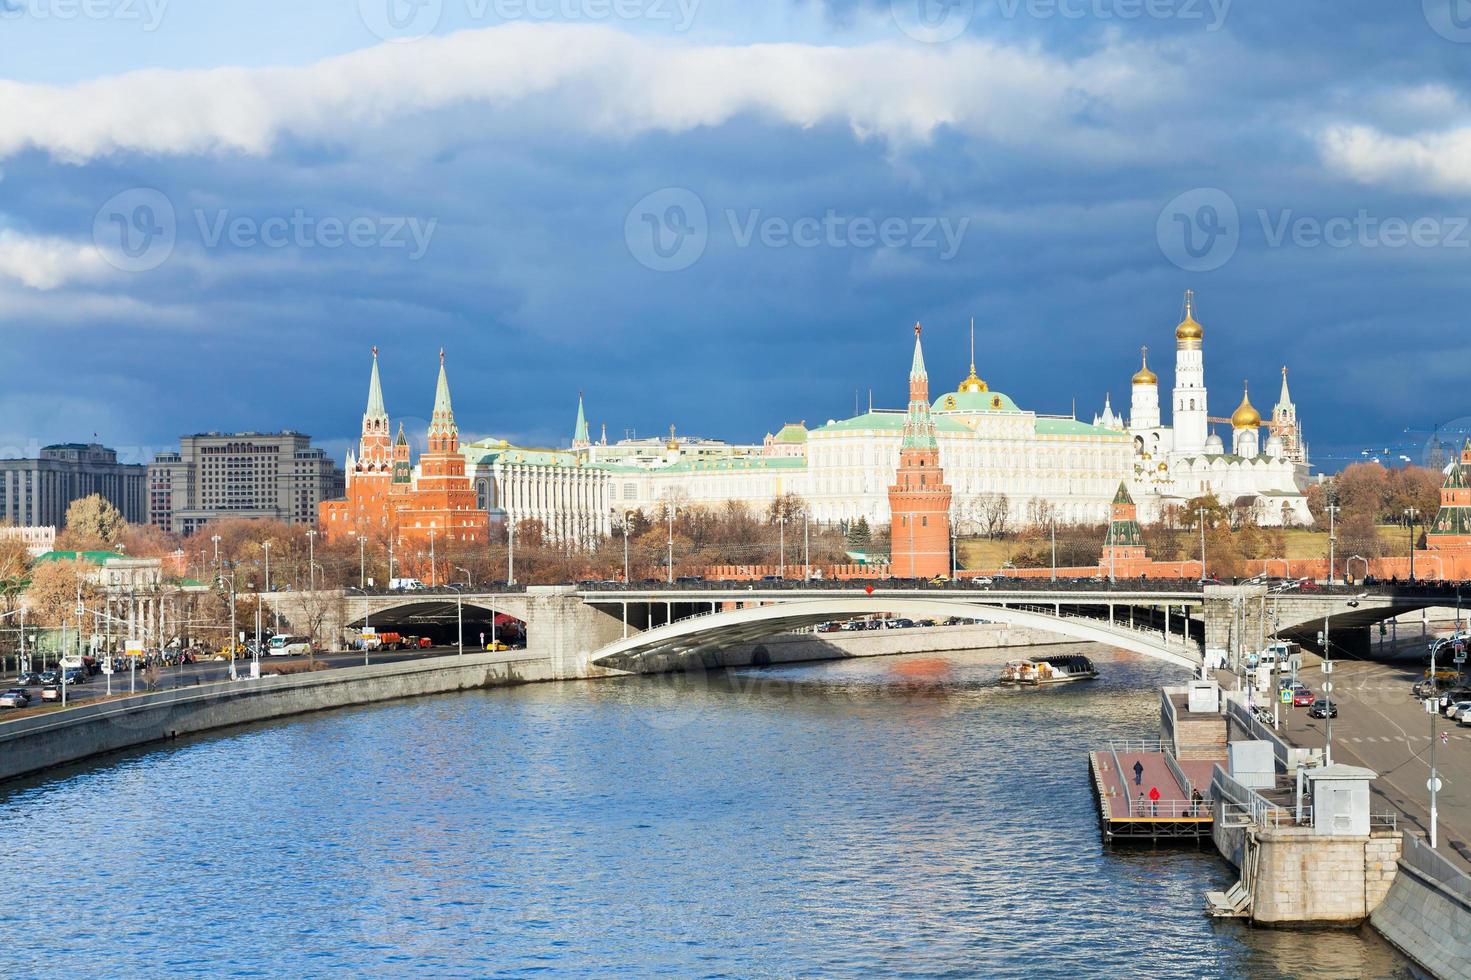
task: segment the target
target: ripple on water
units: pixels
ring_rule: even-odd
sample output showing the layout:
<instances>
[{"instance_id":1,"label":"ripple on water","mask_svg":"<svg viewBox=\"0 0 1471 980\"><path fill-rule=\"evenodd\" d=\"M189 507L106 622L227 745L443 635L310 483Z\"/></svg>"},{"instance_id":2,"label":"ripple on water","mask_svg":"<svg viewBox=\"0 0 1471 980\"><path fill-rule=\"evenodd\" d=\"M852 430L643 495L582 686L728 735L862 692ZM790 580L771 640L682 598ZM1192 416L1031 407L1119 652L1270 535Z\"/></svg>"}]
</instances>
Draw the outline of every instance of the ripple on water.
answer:
<instances>
[{"instance_id":1,"label":"ripple on water","mask_svg":"<svg viewBox=\"0 0 1471 980\"><path fill-rule=\"evenodd\" d=\"M1233 878L1212 852L1102 850L1081 750L1106 738L1143 735L1157 724L1156 686L1169 670L1138 658L1094 654L1105 670L1099 683L1048 692L996 689L997 654L922 656L592 684L546 685L416 700L232 730L0 788L0 856L47 886L0 910L0 930L24 973L314 975L337 973L452 975L1037 977L1042 976L1388 976L1404 966L1372 933L1263 933L1205 919L1201 894Z\"/></svg>"}]
</instances>

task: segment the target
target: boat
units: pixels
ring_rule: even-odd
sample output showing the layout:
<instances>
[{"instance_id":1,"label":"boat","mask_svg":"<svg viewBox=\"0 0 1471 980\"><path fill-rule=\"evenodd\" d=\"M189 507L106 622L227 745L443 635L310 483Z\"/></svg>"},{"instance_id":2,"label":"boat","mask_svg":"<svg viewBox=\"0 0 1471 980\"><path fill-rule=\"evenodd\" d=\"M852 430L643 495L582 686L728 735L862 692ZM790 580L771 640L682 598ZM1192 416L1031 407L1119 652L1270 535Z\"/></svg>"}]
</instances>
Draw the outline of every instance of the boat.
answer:
<instances>
[{"instance_id":1,"label":"boat","mask_svg":"<svg viewBox=\"0 0 1471 980\"><path fill-rule=\"evenodd\" d=\"M1089 658L1081 655L1064 655L1051 657L1010 661L1004 667L1001 676L1001 683L1005 685L1036 686L1092 679L1098 677L1098 671Z\"/></svg>"}]
</instances>

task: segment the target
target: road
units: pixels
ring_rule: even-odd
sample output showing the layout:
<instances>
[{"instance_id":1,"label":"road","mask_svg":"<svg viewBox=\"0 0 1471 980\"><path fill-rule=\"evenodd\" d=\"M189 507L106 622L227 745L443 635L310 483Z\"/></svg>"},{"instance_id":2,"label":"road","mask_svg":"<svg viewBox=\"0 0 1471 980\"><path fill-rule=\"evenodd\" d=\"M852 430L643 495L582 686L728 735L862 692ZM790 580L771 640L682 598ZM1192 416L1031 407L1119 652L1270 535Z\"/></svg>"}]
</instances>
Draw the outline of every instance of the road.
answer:
<instances>
[{"instance_id":1,"label":"road","mask_svg":"<svg viewBox=\"0 0 1471 980\"><path fill-rule=\"evenodd\" d=\"M1402 826L1427 834L1429 825L1428 762L1431 718L1420 701L1411 696L1411 685L1421 677L1423 669L1417 660L1395 664L1337 660L1333 669L1333 697L1339 703L1339 715L1332 723L1332 761L1364 766L1381 774L1375 785L1375 795L1402 814ZM1462 865L1471 871L1471 730L1437 716L1438 731L1447 734L1446 743L1437 745L1436 764L1443 785L1437 801L1440 851L1459 858ZM1282 706L1284 735L1298 747L1323 747L1327 733L1326 721L1307 717L1307 709ZM1299 678L1316 692L1321 692L1323 678L1317 658L1304 658L1310 661Z\"/></svg>"},{"instance_id":2,"label":"road","mask_svg":"<svg viewBox=\"0 0 1471 980\"><path fill-rule=\"evenodd\" d=\"M226 680L229 675L229 662L207 662L160 668L159 689L164 690ZM107 697L107 677L98 673L83 684L69 685L67 689L68 705L80 705ZM438 657L457 652L455 646L440 646L425 650L409 651L376 651L368 654L370 664L387 664L428 657ZM363 665L365 657L361 651L318 654L316 660L332 668ZM35 699L30 709L16 710L0 709L0 721L30 713L42 706L39 700L40 686L32 685L27 688ZM130 680L128 672L112 676L112 694L116 696L128 694ZM270 666L301 663L304 657L268 657L262 659L262 672L266 673ZM251 661L247 658L236 662L237 674L248 677ZM13 686L15 678L13 674L0 683L0 690ZM136 689L140 694L146 689L141 673L136 679ZM474 652L474 646L467 646L467 652ZM45 707L54 708L60 706L48 703Z\"/></svg>"}]
</instances>

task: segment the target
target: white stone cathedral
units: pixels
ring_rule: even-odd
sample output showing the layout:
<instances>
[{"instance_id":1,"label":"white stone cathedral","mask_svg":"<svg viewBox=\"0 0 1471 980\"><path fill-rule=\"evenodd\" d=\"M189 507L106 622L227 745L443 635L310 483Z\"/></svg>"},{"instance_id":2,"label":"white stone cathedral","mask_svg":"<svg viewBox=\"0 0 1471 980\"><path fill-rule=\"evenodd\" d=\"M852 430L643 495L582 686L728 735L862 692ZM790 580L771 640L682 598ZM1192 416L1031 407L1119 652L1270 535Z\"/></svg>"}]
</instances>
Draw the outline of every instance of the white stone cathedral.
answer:
<instances>
[{"instance_id":1,"label":"white stone cathedral","mask_svg":"<svg viewBox=\"0 0 1471 980\"><path fill-rule=\"evenodd\" d=\"M1133 439L1134 454L1131 490L1140 508L1140 520L1153 521L1170 505L1184 509L1189 500L1212 493L1227 507L1249 509L1262 527L1311 523L1305 495L1309 471L1307 450L1287 384L1287 370L1283 367L1281 393L1269 424L1265 447L1262 442L1263 419L1244 391L1242 401L1229 419L1213 419L1209 414L1203 352L1203 328L1195 316L1193 293L1186 292L1184 318L1176 330L1176 364L1171 427L1162 423L1158 376L1148 367L1146 348L1141 369L1132 379L1131 415L1125 429ZM1232 439L1230 449L1212 425L1230 425ZM1105 405L1105 415L1114 420L1111 405Z\"/></svg>"}]
</instances>

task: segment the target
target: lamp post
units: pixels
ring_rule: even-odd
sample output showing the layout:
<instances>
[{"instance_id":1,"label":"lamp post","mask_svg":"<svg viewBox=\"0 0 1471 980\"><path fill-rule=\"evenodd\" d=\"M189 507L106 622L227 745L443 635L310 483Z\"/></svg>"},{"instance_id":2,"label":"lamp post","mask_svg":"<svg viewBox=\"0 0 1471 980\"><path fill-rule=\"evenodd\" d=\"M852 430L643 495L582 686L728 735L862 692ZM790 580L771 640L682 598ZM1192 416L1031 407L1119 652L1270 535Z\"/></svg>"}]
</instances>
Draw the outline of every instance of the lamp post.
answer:
<instances>
[{"instance_id":1,"label":"lamp post","mask_svg":"<svg viewBox=\"0 0 1471 980\"><path fill-rule=\"evenodd\" d=\"M271 540L263 542L264 560L264 585L266 593L271 593L270 560ZM273 596L273 632L278 634L280 629L279 616L279 607Z\"/></svg>"},{"instance_id":2,"label":"lamp post","mask_svg":"<svg viewBox=\"0 0 1471 980\"><path fill-rule=\"evenodd\" d=\"M510 587L515 585L514 568L514 547L515 525L508 520L507 524L508 544L508 564L507 585Z\"/></svg>"},{"instance_id":3,"label":"lamp post","mask_svg":"<svg viewBox=\"0 0 1471 980\"><path fill-rule=\"evenodd\" d=\"M1332 587L1335 583L1336 577L1336 515L1340 509L1336 503L1330 503L1327 509L1330 519L1328 586Z\"/></svg>"},{"instance_id":4,"label":"lamp post","mask_svg":"<svg viewBox=\"0 0 1471 980\"><path fill-rule=\"evenodd\" d=\"M431 567L430 571L431 583L431 587L437 587L437 571L436 542L437 532L434 528L429 531L430 541L430 559Z\"/></svg>"},{"instance_id":5,"label":"lamp post","mask_svg":"<svg viewBox=\"0 0 1471 980\"><path fill-rule=\"evenodd\" d=\"M360 589L366 588L366 571L365 556L366 536L359 536L360 552Z\"/></svg>"},{"instance_id":6,"label":"lamp post","mask_svg":"<svg viewBox=\"0 0 1471 980\"><path fill-rule=\"evenodd\" d=\"M1205 520L1205 509L1202 507L1197 510L1200 535L1200 543L1201 585L1204 586L1206 579Z\"/></svg>"},{"instance_id":7,"label":"lamp post","mask_svg":"<svg viewBox=\"0 0 1471 980\"><path fill-rule=\"evenodd\" d=\"M786 517L785 512L778 513L779 537L779 570L780 578L785 582L785 555L784 532Z\"/></svg>"},{"instance_id":8,"label":"lamp post","mask_svg":"<svg viewBox=\"0 0 1471 980\"><path fill-rule=\"evenodd\" d=\"M1051 556L1051 581L1056 582L1057 578L1057 551L1056 528L1056 518L1054 513L1050 520Z\"/></svg>"},{"instance_id":9,"label":"lamp post","mask_svg":"<svg viewBox=\"0 0 1471 980\"><path fill-rule=\"evenodd\" d=\"M675 514L678 509L675 504L669 502L667 506L668 528L668 557L667 582L672 585L674 581L673 532Z\"/></svg>"},{"instance_id":10,"label":"lamp post","mask_svg":"<svg viewBox=\"0 0 1471 980\"><path fill-rule=\"evenodd\" d=\"M1404 514L1408 526L1409 538L1409 579L1412 584L1416 581L1415 568L1415 551L1414 528L1419 515L1418 509L1413 506L1405 509Z\"/></svg>"},{"instance_id":11,"label":"lamp post","mask_svg":"<svg viewBox=\"0 0 1471 980\"><path fill-rule=\"evenodd\" d=\"M212 536L211 540L213 544L214 552L214 562L217 582L222 582L222 567L220 564L220 556L219 551L221 540L221 536L217 534Z\"/></svg>"},{"instance_id":12,"label":"lamp post","mask_svg":"<svg viewBox=\"0 0 1471 980\"><path fill-rule=\"evenodd\" d=\"M464 649L463 624L463 593L457 591L456 595L457 605L457 623L458 649L459 655L463 657ZM462 572L466 575L467 588L473 588L473 582L471 574L468 569L456 567L455 570Z\"/></svg>"},{"instance_id":13,"label":"lamp post","mask_svg":"<svg viewBox=\"0 0 1471 980\"><path fill-rule=\"evenodd\" d=\"M629 546L630 524L631 512L625 511L623 515L622 525L623 539L623 550L624 584L628 585L630 581L630 555Z\"/></svg>"},{"instance_id":14,"label":"lamp post","mask_svg":"<svg viewBox=\"0 0 1471 980\"><path fill-rule=\"evenodd\" d=\"M314 549L314 543L318 532L314 529L309 529L306 533L309 543L309 591L315 594L315 572Z\"/></svg>"},{"instance_id":15,"label":"lamp post","mask_svg":"<svg viewBox=\"0 0 1471 980\"><path fill-rule=\"evenodd\" d=\"M804 505L803 518L803 551L804 583L808 583L812 580L810 562L810 521L808 513Z\"/></svg>"}]
</instances>

